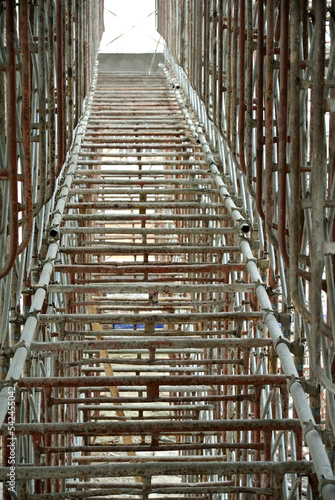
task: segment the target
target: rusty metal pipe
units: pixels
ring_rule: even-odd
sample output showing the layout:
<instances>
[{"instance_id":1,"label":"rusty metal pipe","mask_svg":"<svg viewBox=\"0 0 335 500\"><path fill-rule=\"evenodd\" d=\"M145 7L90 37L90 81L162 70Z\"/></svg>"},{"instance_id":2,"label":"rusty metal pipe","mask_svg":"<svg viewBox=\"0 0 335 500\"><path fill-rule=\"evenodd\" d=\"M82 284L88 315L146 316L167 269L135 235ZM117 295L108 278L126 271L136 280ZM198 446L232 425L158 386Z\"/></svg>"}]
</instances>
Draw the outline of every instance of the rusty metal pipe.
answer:
<instances>
[{"instance_id":1,"label":"rusty metal pipe","mask_svg":"<svg viewBox=\"0 0 335 500\"><path fill-rule=\"evenodd\" d=\"M93 466L78 465L63 467L37 467L27 466L17 469L17 479L25 479L38 478L42 479L58 477L61 469L63 477L70 478L103 477L123 477L139 475L159 475L164 474L179 475L185 473L206 474L234 474L239 473L253 474L257 473L264 474L268 472L272 474L298 473L303 474L309 474L312 470L312 462L295 462L291 461L285 462L241 462L229 463L220 461L219 463L196 462L192 464L174 463L166 463L163 470L161 463L139 464L113 464L113 466L100 464ZM0 473L0 480L6 479L9 472L9 468L4 468Z\"/></svg>"},{"instance_id":2,"label":"rusty metal pipe","mask_svg":"<svg viewBox=\"0 0 335 500\"><path fill-rule=\"evenodd\" d=\"M240 166L243 174L246 174L245 149L244 145L245 141L245 0L239 0L239 17L240 15L239 24L239 114L238 127L239 149L239 154Z\"/></svg>"},{"instance_id":3,"label":"rusty metal pipe","mask_svg":"<svg viewBox=\"0 0 335 500\"><path fill-rule=\"evenodd\" d=\"M56 72L57 76L57 164L56 177L60 176L64 160L64 115L65 111L63 108L63 96L64 92L63 69L63 21L62 17L63 13L63 4L62 0L57 0L56 28L57 50L57 55L56 62L57 68ZM76 79L80 81L80 77ZM79 113L78 109L76 113Z\"/></svg>"},{"instance_id":4,"label":"rusty metal pipe","mask_svg":"<svg viewBox=\"0 0 335 500\"><path fill-rule=\"evenodd\" d=\"M65 314L61 315L57 314L40 314L39 318L41 322L61 323L67 321L78 323L84 322L119 323L129 324L140 323L146 320L150 320L159 324L160 321L172 323L196 322L202 319L200 318L211 320L239 320L258 319L262 317L262 313L249 311L250 312L231 312L199 313L184 313L176 314L172 313L158 314L138 314L134 315L108 314Z\"/></svg>"},{"instance_id":5,"label":"rusty metal pipe","mask_svg":"<svg viewBox=\"0 0 335 500\"><path fill-rule=\"evenodd\" d=\"M6 27L7 49L8 58L7 63L7 108L8 112L7 119L7 137L8 143L7 150L9 178L10 203L9 210L9 244L8 253L3 266L0 272L0 279L8 274L14 263L17 255L18 247L18 207L17 166L16 113L16 74L15 51L15 6L14 2L7 2L6 7Z\"/></svg>"},{"instance_id":6,"label":"rusty metal pipe","mask_svg":"<svg viewBox=\"0 0 335 500\"><path fill-rule=\"evenodd\" d=\"M265 212L265 221L267 233L273 244L273 238L271 238L274 208L273 178L274 174L273 169L273 115L274 93L274 77L273 73L274 65L274 0L268 0L266 12L267 13L266 26L266 69L265 108Z\"/></svg>"},{"instance_id":7,"label":"rusty metal pipe","mask_svg":"<svg viewBox=\"0 0 335 500\"><path fill-rule=\"evenodd\" d=\"M253 112L253 23L252 0L247 0L247 73L246 96L247 103L246 116L246 165L247 183L249 191L253 198L256 198L256 193L253 186L253 130L252 126Z\"/></svg>"},{"instance_id":8,"label":"rusty metal pipe","mask_svg":"<svg viewBox=\"0 0 335 500\"><path fill-rule=\"evenodd\" d=\"M18 248L18 253L21 253L27 246L32 236L33 220L32 185L32 171L31 164L30 141L31 128L30 117L30 100L31 96L30 81L30 67L29 44L29 31L28 4L22 1L19 5L20 24L19 29L22 51L22 112L21 121L22 125L23 155L24 197L25 202L24 223L24 231L22 240Z\"/></svg>"},{"instance_id":9,"label":"rusty metal pipe","mask_svg":"<svg viewBox=\"0 0 335 500\"><path fill-rule=\"evenodd\" d=\"M54 70L55 61L54 60L54 2L49 0L47 13L48 25L48 41L47 45L49 77L48 94L48 126L49 142L48 147L49 153L48 157L49 175L48 193L46 198L46 202L49 202L54 193L56 182L56 126L55 128L56 120L56 104L55 93ZM72 27L72 21L68 24Z\"/></svg>"},{"instance_id":10,"label":"rusty metal pipe","mask_svg":"<svg viewBox=\"0 0 335 500\"><path fill-rule=\"evenodd\" d=\"M71 350L104 349L150 349L154 348L158 349L171 348L183 348L188 347L192 348L224 347L229 348L236 347L249 350L252 347L263 347L272 345L272 339L251 339L243 338L239 339L233 338L205 339L182 339L160 338L159 339L145 340L132 339L122 340L118 339L112 340L94 340L51 342L32 342L30 347L32 351L48 351ZM201 363L201 361L191 361L195 363Z\"/></svg>"},{"instance_id":11,"label":"rusty metal pipe","mask_svg":"<svg viewBox=\"0 0 335 500\"><path fill-rule=\"evenodd\" d=\"M326 170L325 155L325 123L324 118L325 92L325 30L326 4L325 0L320 0L316 5L316 14L315 35L316 39L315 60L313 71L313 85L311 97L314 121L313 128L313 148L311 181L312 187L312 226L313 238L311 242L311 277L310 300L312 343L311 363L313 371L317 378L325 384L325 376L321 368L321 336L319 326L323 319L323 311L321 298L322 282L322 276L324 268L324 252L323 248L324 234L324 207ZM335 386L331 381L327 386L332 383L334 392Z\"/></svg>"},{"instance_id":12,"label":"rusty metal pipe","mask_svg":"<svg viewBox=\"0 0 335 500\"><path fill-rule=\"evenodd\" d=\"M298 419L277 419L279 420L268 419L254 420L248 419L246 420L214 420L209 422L186 420L182 421L158 420L153 420L145 422L141 421L107 422L87 422L83 423L69 422L63 423L17 424L16 429L17 435L31 434L35 433L45 435L62 432L66 433L94 435L104 434L111 435L121 435L127 433L134 435L150 434L154 433L185 433L194 432L198 430L205 432L220 432L225 429L228 430L263 430L266 426L267 432L285 430L296 430L300 429L300 424ZM9 426L5 425L1 431L1 435L7 435ZM256 466L262 462L246 462ZM274 464L277 462L269 462ZM283 465L283 463L277 465Z\"/></svg>"},{"instance_id":13,"label":"rusty metal pipe","mask_svg":"<svg viewBox=\"0 0 335 500\"><path fill-rule=\"evenodd\" d=\"M288 63L289 51L289 4L288 0L282 0L280 8L280 68L279 72L280 80L279 123L278 163L278 242L280 251L286 267L289 265L289 259L286 242L286 199L287 191L286 187L287 179L287 120L288 98L288 71L289 67Z\"/></svg>"},{"instance_id":14,"label":"rusty metal pipe","mask_svg":"<svg viewBox=\"0 0 335 500\"><path fill-rule=\"evenodd\" d=\"M263 182L263 108L264 66L264 19L263 2L262 0L258 0L257 4L258 24L258 34L257 45L258 49L257 72L257 109L256 113L257 123L257 133L256 156L256 204L258 213L263 221L265 220L265 215L263 209L263 188L262 190Z\"/></svg>"}]
</instances>

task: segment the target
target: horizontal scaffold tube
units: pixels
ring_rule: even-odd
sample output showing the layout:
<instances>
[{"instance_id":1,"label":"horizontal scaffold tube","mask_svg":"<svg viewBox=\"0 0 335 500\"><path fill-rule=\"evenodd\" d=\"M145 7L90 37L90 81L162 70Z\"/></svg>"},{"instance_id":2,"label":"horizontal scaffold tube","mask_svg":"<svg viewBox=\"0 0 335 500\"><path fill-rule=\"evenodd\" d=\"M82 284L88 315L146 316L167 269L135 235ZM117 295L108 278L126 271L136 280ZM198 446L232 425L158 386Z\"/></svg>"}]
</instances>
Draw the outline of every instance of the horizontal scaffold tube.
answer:
<instances>
[{"instance_id":1,"label":"horizontal scaffold tube","mask_svg":"<svg viewBox=\"0 0 335 500\"><path fill-rule=\"evenodd\" d=\"M293 473L306 474L310 474L312 470L312 462L295 462L291 461L285 462L232 462L226 463L221 461L218 463L211 463L203 462L190 464L186 464L170 462L163 465L159 463L133 464L100 464L93 466L75 465L77 466L51 466L37 467L25 466L16 469L16 479L21 479L66 478L105 477L150 476L157 475L202 474L221 474L223 475L241 473L252 474L264 474L268 473L277 474L288 474ZM0 480L5 480L10 469L8 468L3 468L0 473Z\"/></svg>"},{"instance_id":2,"label":"horizontal scaffold tube","mask_svg":"<svg viewBox=\"0 0 335 500\"><path fill-rule=\"evenodd\" d=\"M62 323L70 321L76 323L82 323L96 322L100 323L129 324L141 323L144 321L150 321L154 323L179 323L196 322L206 320L224 320L231 321L260 320L263 316L261 312L227 312L205 313L182 313L178 314L170 313L144 314L88 314L39 314L40 321L44 323Z\"/></svg>"},{"instance_id":3,"label":"horizontal scaffold tube","mask_svg":"<svg viewBox=\"0 0 335 500\"><path fill-rule=\"evenodd\" d=\"M58 433L80 435L119 435L131 433L133 435L177 433L187 433L199 431L204 432L221 432L226 431L257 430L261 431L268 430L286 431L291 430L296 431L300 429L300 424L298 419L264 419L256 420L249 419L245 420L223 420L201 421L188 420L176 421L170 420L130 421L119 422L115 421L103 422L86 422L80 423L66 422L62 423L24 424L16 424L16 435ZM6 424L0 433L6 435L10 430L10 426Z\"/></svg>"},{"instance_id":4,"label":"horizontal scaffold tube","mask_svg":"<svg viewBox=\"0 0 335 500\"><path fill-rule=\"evenodd\" d=\"M286 377L282 375L205 375L201 376L193 375L190 376L184 375L178 376L106 376L92 377L88 376L82 377L22 377L18 382L18 386L23 388L40 387L105 387L103 386L133 387L144 386L157 388L157 394L159 387L174 386L192 386L197 385L201 386L208 385L226 386L233 385L245 385L258 386L273 385L278 386L286 384Z\"/></svg>"},{"instance_id":5,"label":"horizontal scaffold tube","mask_svg":"<svg viewBox=\"0 0 335 500\"><path fill-rule=\"evenodd\" d=\"M274 345L271 339L262 338L256 339L238 338L198 339L194 338L178 339L160 337L159 339L136 339L94 340L50 342L33 342L30 347L31 350L37 351L48 350L52 351L63 350L77 350L97 348L98 349L119 349L123 348L140 349L163 349L166 347L184 348L188 347L209 348L219 347L249 349L253 347L264 347Z\"/></svg>"}]
</instances>

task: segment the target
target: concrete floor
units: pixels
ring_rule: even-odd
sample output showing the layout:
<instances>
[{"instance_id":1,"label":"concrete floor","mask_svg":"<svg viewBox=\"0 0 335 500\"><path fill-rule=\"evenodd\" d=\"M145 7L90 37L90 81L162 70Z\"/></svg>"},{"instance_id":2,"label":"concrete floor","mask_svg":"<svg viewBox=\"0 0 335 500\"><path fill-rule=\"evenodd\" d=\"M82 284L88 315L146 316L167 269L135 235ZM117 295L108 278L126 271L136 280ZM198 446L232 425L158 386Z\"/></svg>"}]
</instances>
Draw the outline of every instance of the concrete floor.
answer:
<instances>
[{"instance_id":1,"label":"concrete floor","mask_svg":"<svg viewBox=\"0 0 335 500\"><path fill-rule=\"evenodd\" d=\"M99 54L98 58L99 62L99 71L106 71L125 72L129 71L148 72L151 66L151 73L155 73L159 70L158 65L159 63L163 62L163 53L158 53L154 54L150 53L136 54L138 53L121 53L109 54Z\"/></svg>"}]
</instances>

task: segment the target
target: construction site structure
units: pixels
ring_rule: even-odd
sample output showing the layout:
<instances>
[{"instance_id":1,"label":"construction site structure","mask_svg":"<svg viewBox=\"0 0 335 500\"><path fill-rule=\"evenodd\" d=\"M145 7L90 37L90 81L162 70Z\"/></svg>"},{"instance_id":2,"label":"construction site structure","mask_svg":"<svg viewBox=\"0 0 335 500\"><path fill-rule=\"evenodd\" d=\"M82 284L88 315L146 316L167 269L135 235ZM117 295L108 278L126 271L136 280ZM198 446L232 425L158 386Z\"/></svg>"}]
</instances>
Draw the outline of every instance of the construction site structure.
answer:
<instances>
[{"instance_id":1,"label":"construction site structure","mask_svg":"<svg viewBox=\"0 0 335 500\"><path fill-rule=\"evenodd\" d=\"M104 0L0 0L0 383L1 493L3 500L93 499L166 500L268 500L335 499L335 288L334 284L335 252L335 0L156 0L156 27L165 42L164 61L157 66L154 53L149 71L99 70L97 56L103 29Z\"/></svg>"}]
</instances>

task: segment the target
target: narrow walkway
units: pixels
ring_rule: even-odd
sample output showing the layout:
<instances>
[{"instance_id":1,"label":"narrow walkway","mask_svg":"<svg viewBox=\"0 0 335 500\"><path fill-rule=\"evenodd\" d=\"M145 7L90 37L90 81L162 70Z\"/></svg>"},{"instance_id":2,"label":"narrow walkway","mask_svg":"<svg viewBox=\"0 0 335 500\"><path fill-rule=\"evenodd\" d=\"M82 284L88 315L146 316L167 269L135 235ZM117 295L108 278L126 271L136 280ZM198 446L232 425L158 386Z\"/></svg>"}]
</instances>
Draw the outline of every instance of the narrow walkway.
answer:
<instances>
[{"instance_id":1,"label":"narrow walkway","mask_svg":"<svg viewBox=\"0 0 335 500\"><path fill-rule=\"evenodd\" d=\"M89 120L60 230L61 245L53 282L48 288L48 306L40 316L42 327L39 342L32 343L32 349L49 358L49 373L40 373L37 360L32 361L37 377L22 377L18 386L30 388L36 407L44 396L48 410L40 424L18 424L17 433L33 434L35 442L35 466L45 460L46 467L30 470L30 498L199 499L281 498L288 481L293 483L296 475L310 473L310 462L302 462L301 425L289 409L285 376L278 373L278 362L266 333L239 246L240 228L228 214L208 164L202 144L194 136L177 101L174 89L162 71L159 75L100 73Z\"/></svg>"}]
</instances>

